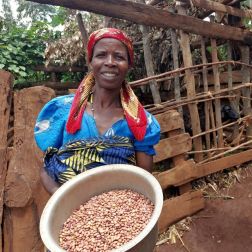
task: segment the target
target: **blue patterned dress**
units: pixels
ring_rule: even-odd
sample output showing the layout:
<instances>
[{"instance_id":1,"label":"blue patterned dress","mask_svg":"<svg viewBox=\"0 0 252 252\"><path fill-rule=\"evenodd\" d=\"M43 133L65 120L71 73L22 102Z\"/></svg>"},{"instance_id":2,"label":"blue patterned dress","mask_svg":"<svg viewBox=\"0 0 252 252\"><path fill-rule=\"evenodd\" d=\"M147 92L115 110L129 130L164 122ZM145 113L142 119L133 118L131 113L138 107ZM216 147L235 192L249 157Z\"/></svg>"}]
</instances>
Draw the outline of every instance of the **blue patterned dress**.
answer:
<instances>
[{"instance_id":1,"label":"blue patterned dress","mask_svg":"<svg viewBox=\"0 0 252 252\"><path fill-rule=\"evenodd\" d=\"M65 128L74 95L68 95L55 98L46 104L41 111L38 116L35 127L34 132L36 142L39 148L46 153L44 161L47 172L56 182L63 183L72 177L84 171L101 165L117 163L124 163L135 164L135 152L137 151L146 153L148 155L155 155L154 145L157 144L160 138L160 127L155 117L146 111L148 122L145 138L141 141L137 141L131 132L125 119L121 119L116 122L101 135L98 130L94 118L85 111L82 120L82 128L74 134L68 134Z\"/></svg>"}]
</instances>

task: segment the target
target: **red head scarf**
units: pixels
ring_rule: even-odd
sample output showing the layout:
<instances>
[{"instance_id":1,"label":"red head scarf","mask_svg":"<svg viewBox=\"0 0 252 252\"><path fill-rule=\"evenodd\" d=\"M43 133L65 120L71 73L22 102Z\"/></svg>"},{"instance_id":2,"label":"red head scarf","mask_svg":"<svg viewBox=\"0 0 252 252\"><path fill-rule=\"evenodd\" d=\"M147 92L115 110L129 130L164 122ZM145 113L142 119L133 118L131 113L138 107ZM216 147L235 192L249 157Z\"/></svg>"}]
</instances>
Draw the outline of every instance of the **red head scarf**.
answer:
<instances>
[{"instance_id":1,"label":"red head scarf","mask_svg":"<svg viewBox=\"0 0 252 252\"><path fill-rule=\"evenodd\" d=\"M147 123L147 118L144 109L138 100L136 96L128 83L125 80L120 91L121 101L127 123L130 129L134 136L138 140L143 140L146 133ZM66 125L66 129L68 133L73 134L81 128L81 124L84 111L90 94L95 83L94 75L90 72L81 83L75 95L71 108L68 120ZM87 47L89 63L92 59L93 49L97 41L103 38L112 38L116 39L120 41L125 45L128 50L129 58L129 65L133 65L133 48L131 40L127 36L126 34L119 30L114 28L105 28L94 32L90 35Z\"/></svg>"},{"instance_id":2,"label":"red head scarf","mask_svg":"<svg viewBox=\"0 0 252 252\"><path fill-rule=\"evenodd\" d=\"M91 62L93 54L93 49L95 45L100 39L105 38L113 38L118 40L123 43L126 47L128 51L129 57L129 65L132 66L133 64L133 56L134 54L133 49L133 45L131 40L125 33L120 30L113 28L105 28L95 31L90 35L87 46L87 51L89 63Z\"/></svg>"}]
</instances>

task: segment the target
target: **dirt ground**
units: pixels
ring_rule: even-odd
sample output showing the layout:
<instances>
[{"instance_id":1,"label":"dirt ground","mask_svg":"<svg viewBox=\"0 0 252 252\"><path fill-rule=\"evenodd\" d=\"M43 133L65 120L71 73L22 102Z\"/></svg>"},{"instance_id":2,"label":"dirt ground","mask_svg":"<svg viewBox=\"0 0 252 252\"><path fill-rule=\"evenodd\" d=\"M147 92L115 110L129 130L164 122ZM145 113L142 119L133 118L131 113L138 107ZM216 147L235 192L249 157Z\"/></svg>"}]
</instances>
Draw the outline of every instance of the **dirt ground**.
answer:
<instances>
[{"instance_id":1,"label":"dirt ground","mask_svg":"<svg viewBox=\"0 0 252 252\"><path fill-rule=\"evenodd\" d=\"M222 197L218 197L207 199L205 208L193 216L189 231L185 232L182 237L183 244L179 240L174 244L163 244L157 247L157 252L204 252L248 252L252 251L252 168L250 167L242 171L239 181L233 184L230 188L221 190L222 195L228 195L230 199L225 199Z\"/></svg>"}]
</instances>

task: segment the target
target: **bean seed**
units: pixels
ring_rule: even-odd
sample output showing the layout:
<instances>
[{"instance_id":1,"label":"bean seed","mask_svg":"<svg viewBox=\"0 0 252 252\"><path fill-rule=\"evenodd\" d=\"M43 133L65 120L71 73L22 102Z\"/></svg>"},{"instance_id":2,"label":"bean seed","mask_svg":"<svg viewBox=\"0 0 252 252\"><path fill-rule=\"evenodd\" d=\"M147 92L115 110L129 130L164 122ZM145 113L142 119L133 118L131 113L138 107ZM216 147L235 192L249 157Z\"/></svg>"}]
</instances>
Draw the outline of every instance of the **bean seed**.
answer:
<instances>
[{"instance_id":1,"label":"bean seed","mask_svg":"<svg viewBox=\"0 0 252 252\"><path fill-rule=\"evenodd\" d=\"M106 252L117 248L130 241L142 231L150 219L154 209L153 203L143 195L131 190L124 189L126 190L115 190L107 192L97 196L92 197L89 201L79 207L79 209L74 211L64 224L59 236L60 246L69 252L92 251Z\"/></svg>"}]
</instances>

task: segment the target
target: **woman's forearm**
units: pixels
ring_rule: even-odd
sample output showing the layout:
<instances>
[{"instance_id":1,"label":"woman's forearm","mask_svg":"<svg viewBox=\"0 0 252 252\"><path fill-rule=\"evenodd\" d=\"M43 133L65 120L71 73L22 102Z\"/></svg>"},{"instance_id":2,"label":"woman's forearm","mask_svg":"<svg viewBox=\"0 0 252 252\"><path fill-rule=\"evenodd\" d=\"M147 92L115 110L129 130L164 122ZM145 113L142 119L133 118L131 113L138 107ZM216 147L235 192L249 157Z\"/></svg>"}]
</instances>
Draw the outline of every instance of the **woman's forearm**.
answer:
<instances>
[{"instance_id":1,"label":"woman's forearm","mask_svg":"<svg viewBox=\"0 0 252 252\"><path fill-rule=\"evenodd\" d=\"M151 173L153 168L153 156L148 155L143 152L136 152L136 164L137 166L142 168Z\"/></svg>"},{"instance_id":2,"label":"woman's forearm","mask_svg":"<svg viewBox=\"0 0 252 252\"><path fill-rule=\"evenodd\" d=\"M41 180L44 187L50 194L52 194L61 186L51 178L47 173L43 167L41 170Z\"/></svg>"}]
</instances>

